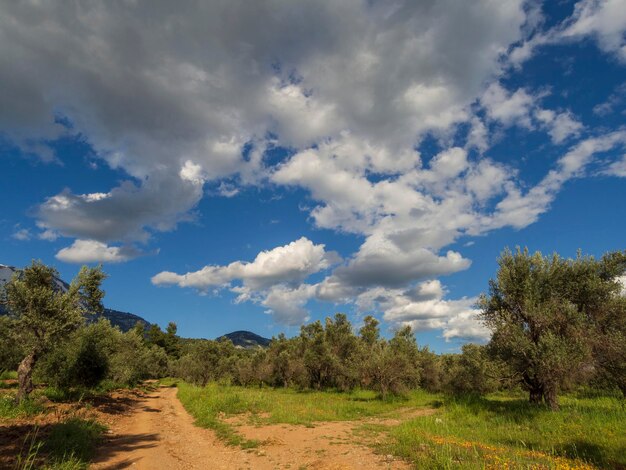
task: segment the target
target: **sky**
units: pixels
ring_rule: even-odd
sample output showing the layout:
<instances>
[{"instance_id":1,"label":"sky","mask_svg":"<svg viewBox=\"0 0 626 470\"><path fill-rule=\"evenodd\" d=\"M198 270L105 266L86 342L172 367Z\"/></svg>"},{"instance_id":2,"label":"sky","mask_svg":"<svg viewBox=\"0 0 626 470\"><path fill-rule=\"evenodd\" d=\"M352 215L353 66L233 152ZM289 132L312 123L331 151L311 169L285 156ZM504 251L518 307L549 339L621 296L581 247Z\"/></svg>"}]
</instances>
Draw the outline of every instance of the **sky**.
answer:
<instances>
[{"instance_id":1,"label":"sky","mask_svg":"<svg viewBox=\"0 0 626 470\"><path fill-rule=\"evenodd\" d=\"M369 313L379 319L385 336L407 323L415 330L418 343L439 352L458 351L463 343L488 341L490 332L480 323L476 302L497 270L497 256L508 246L574 257L578 251L595 256L626 248L626 0L534 1L513 0L439 1L278 1L179 2L138 0L110 2L4 2L0 8L0 263L22 268L36 258L56 268L69 281L83 264L102 264L107 273L105 306L137 314L162 326L174 320L181 336L211 338L242 328L269 337L282 332L295 336L301 325L344 311L357 328Z\"/></svg>"}]
</instances>

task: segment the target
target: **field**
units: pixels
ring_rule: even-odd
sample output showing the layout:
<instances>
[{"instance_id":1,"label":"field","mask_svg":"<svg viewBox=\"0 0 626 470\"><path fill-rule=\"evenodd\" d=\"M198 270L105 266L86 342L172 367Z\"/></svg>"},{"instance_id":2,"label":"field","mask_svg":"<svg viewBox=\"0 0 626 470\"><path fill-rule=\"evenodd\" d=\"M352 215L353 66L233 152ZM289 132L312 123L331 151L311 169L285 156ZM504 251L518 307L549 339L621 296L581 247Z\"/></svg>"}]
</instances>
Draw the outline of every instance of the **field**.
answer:
<instances>
[{"instance_id":1,"label":"field","mask_svg":"<svg viewBox=\"0 0 626 470\"><path fill-rule=\"evenodd\" d=\"M251 441L238 433L237 426L228 424L228 417L244 414L248 422L257 426L281 423L314 426L319 422L348 420L357 423L354 429L354 439L372 444L379 453L401 457L419 468L457 468L461 469L490 468L626 468L626 412L619 398L608 396L566 396L561 399L562 409L558 412L529 406L524 396L512 394L496 394L483 398L453 399L418 391L404 398L381 402L370 392L339 393L327 392L299 392L291 390L254 389L210 384L206 389L184 384L179 385L178 396L187 410L195 417L198 425L214 429L231 444L245 446L263 445ZM411 417L415 409L435 408L435 413ZM396 418L383 423L365 419L373 417Z\"/></svg>"},{"instance_id":2,"label":"field","mask_svg":"<svg viewBox=\"0 0 626 470\"><path fill-rule=\"evenodd\" d=\"M20 434L20 444L11 446L7 441L0 449L5 458L13 451L14 468L38 468L42 462L49 468L106 468L101 465L136 459L147 462L172 452L189 459L212 459L217 468L321 468L332 464L339 468L357 461L362 468L521 469L626 469L626 411L622 399L610 395L572 394L561 397L561 410L557 412L530 406L522 394L501 393L480 397L459 399L417 390L403 397L381 400L372 391L358 390L349 393L233 386L211 383L205 388L166 378L159 386L87 396L78 405L73 397L65 399L53 390L40 388L31 400L16 408L11 399L14 390L9 379L0 394L0 430L7 436ZM113 437L102 442L107 425Z\"/></svg>"}]
</instances>

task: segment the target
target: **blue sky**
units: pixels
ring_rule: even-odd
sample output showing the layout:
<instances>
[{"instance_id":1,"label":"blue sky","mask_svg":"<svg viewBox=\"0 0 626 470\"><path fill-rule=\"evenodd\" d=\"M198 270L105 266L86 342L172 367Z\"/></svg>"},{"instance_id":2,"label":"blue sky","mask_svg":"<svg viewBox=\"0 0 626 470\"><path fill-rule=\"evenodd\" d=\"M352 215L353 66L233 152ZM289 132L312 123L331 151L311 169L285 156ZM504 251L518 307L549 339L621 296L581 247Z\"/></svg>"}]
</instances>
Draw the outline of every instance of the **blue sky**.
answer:
<instances>
[{"instance_id":1,"label":"blue sky","mask_svg":"<svg viewBox=\"0 0 626 470\"><path fill-rule=\"evenodd\" d=\"M183 337L213 337L241 328L267 336L298 333L300 325L342 311L357 325L367 313L379 318L387 335L403 323L413 326L419 342L441 352L457 350L466 341L486 342L490 333L478 322L474 302L497 270L496 256L508 245L574 256L578 248L593 256L624 248L626 184L626 1L545 2L513 0L458 3L452 0L429 2L267 2L158 3L72 5L60 2L2 5L0 23L0 181L3 197L0 214L0 263L24 267L33 257L55 266L68 281L83 264L102 263L108 272L106 306L135 313L163 326L175 320Z\"/></svg>"}]
</instances>

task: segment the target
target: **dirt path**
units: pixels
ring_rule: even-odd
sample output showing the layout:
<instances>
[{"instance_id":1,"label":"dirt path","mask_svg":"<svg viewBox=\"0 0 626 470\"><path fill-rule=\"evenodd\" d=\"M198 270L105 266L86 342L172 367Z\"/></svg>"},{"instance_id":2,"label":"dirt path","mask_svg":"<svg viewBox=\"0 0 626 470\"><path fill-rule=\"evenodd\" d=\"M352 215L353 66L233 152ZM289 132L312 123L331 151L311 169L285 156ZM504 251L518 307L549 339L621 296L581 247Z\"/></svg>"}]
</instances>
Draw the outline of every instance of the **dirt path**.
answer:
<instances>
[{"instance_id":1,"label":"dirt path","mask_svg":"<svg viewBox=\"0 0 626 470\"><path fill-rule=\"evenodd\" d=\"M100 469L238 469L366 469L406 469L409 465L390 456L375 455L369 447L357 444L352 430L364 421L320 423L313 427L282 425L255 426L242 425L237 428L245 437L263 440L263 445L256 449L246 450L227 446L217 439L212 431L194 426L192 417L186 412L176 396L177 389L162 387L138 399L130 411L114 422L105 442L101 445L91 468ZM369 421L384 424L396 424L388 420Z\"/></svg>"}]
</instances>

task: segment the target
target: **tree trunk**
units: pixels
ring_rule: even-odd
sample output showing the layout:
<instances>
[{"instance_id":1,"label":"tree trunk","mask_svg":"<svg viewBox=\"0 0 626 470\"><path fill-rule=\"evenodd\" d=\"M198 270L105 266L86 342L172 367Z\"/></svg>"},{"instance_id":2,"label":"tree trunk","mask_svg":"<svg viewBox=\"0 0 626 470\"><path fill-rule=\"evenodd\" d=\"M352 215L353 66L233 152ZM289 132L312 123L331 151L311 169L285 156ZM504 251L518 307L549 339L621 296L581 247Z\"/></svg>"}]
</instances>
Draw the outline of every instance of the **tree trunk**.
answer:
<instances>
[{"instance_id":1,"label":"tree trunk","mask_svg":"<svg viewBox=\"0 0 626 470\"><path fill-rule=\"evenodd\" d=\"M18 369L18 392L16 398L16 402L19 403L26 399L33 390L34 388L32 380L33 369L37 360L37 356L35 352L31 352L20 362Z\"/></svg>"},{"instance_id":2,"label":"tree trunk","mask_svg":"<svg viewBox=\"0 0 626 470\"><path fill-rule=\"evenodd\" d=\"M544 393L543 387L539 386L535 386L529 389L529 402L536 405L541 404Z\"/></svg>"},{"instance_id":3,"label":"tree trunk","mask_svg":"<svg viewBox=\"0 0 626 470\"><path fill-rule=\"evenodd\" d=\"M553 411L559 411L559 406L556 387L548 387L544 393L544 399L547 406Z\"/></svg>"}]
</instances>

